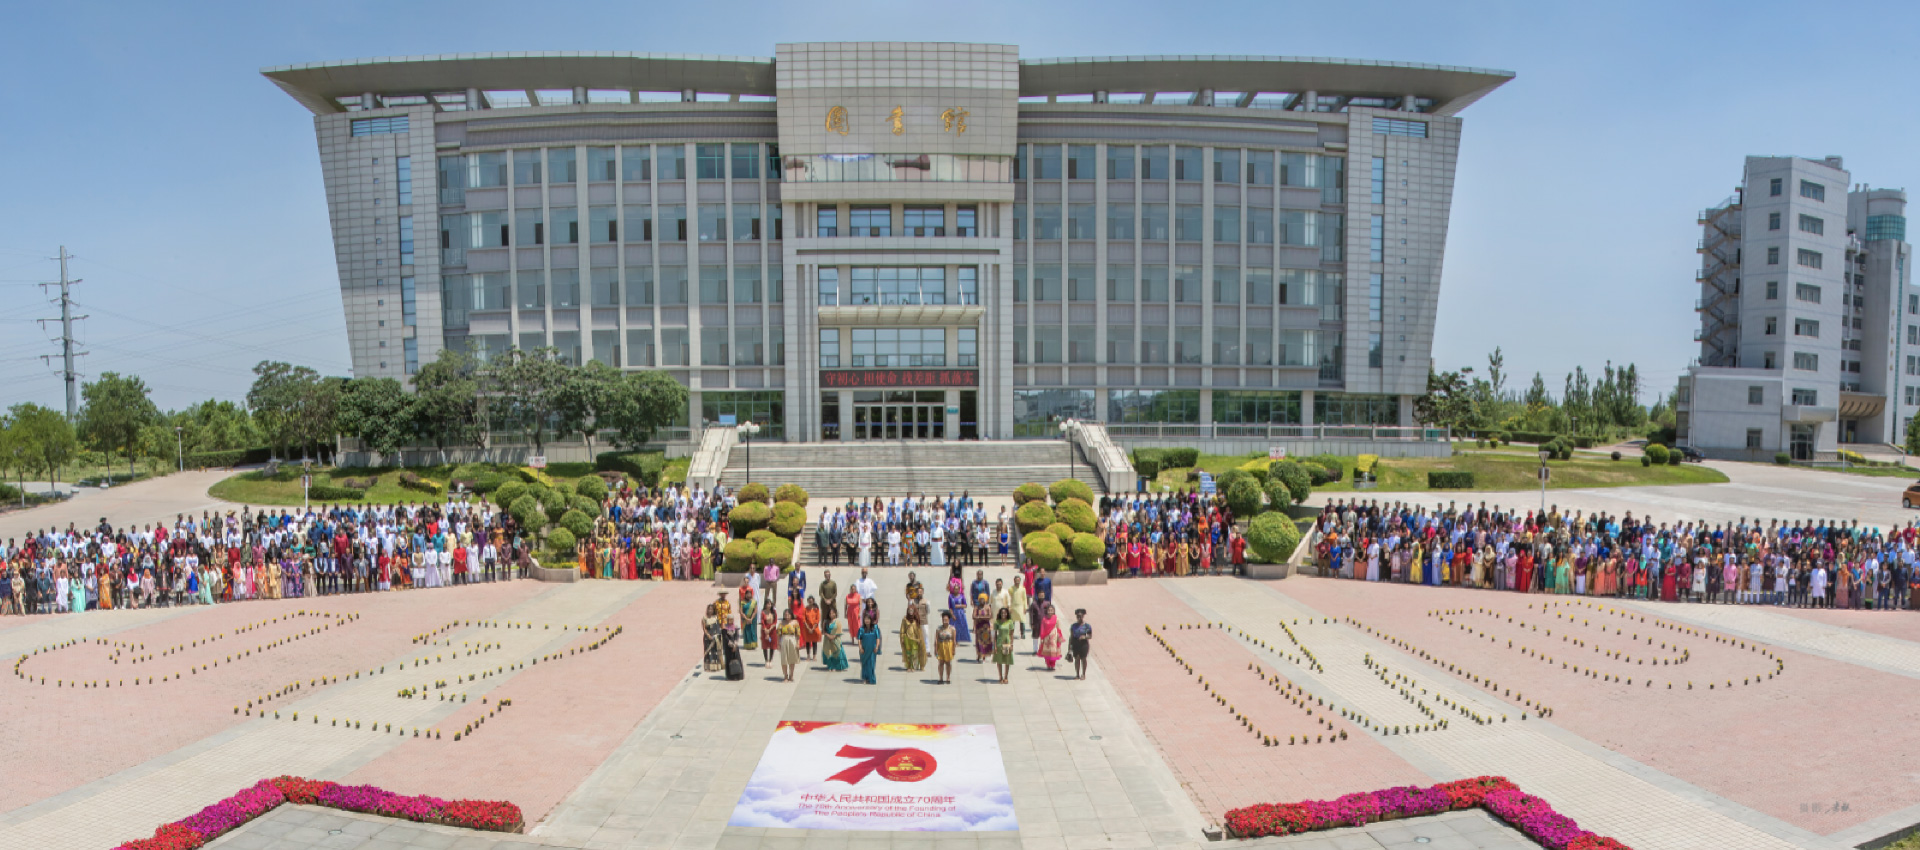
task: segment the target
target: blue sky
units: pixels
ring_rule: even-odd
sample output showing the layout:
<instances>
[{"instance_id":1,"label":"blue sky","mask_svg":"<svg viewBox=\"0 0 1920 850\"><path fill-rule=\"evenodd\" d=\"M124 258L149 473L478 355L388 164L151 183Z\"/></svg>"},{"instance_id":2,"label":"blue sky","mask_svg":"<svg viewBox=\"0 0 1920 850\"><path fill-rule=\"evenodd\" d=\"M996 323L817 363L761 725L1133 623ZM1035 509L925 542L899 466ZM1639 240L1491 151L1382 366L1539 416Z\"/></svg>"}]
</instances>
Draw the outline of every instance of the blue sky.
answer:
<instances>
[{"instance_id":1,"label":"blue sky","mask_svg":"<svg viewBox=\"0 0 1920 850\"><path fill-rule=\"evenodd\" d=\"M1844 155L1856 182L1906 188L1919 165L1920 113L1911 107L1918 63L1900 34L1920 31L1920 4L1409 2L1060 3L1012 2L447 3L335 2L320 4L244 3L156 4L78 2L14 4L0 34L0 113L8 116L0 147L12 168L0 201L0 406L28 400L59 407L62 384L37 357L55 348L33 319L58 313L29 282L57 278L57 245L74 252L87 373L129 371L145 377L163 408L244 395L253 363L271 357L346 375L349 366L310 114L256 73L264 66L359 57L499 50L608 50L769 55L780 40L920 40L1016 43L1025 58L1127 54L1278 54L1416 61L1514 70L1519 78L1467 110L1434 356L1442 368L1478 365L1497 343L1520 382L1539 370L1554 389L1573 366L1636 361L1653 401L1695 355L1695 212L1730 195L1746 154Z\"/></svg>"}]
</instances>

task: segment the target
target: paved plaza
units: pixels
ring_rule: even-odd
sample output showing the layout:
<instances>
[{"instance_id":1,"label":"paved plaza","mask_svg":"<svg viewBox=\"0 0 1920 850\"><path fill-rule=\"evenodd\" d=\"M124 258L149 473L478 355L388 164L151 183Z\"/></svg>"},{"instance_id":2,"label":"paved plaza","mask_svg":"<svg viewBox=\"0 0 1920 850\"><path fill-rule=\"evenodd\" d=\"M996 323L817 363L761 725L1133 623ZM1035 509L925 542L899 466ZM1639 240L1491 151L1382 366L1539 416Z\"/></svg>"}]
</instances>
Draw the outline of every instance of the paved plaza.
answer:
<instances>
[{"instance_id":1,"label":"paved plaza","mask_svg":"<svg viewBox=\"0 0 1920 850\"><path fill-rule=\"evenodd\" d=\"M875 686L807 662L790 684L751 651L741 683L701 670L697 620L717 589L701 582L513 582L397 593L0 619L0 660L24 674L0 679L0 849L111 848L273 775L290 774L437 797L511 800L527 815L525 834L480 833L288 804L213 843L224 848L1006 848L1042 850L1202 846L1230 808L1488 775L1505 776L1588 828L1637 848L1847 848L1920 822L1920 617L1907 612L1815 611L1556 597L1300 577L1270 582L1206 576L1056 588L1059 609L1087 608L1097 636L1088 679L1045 669L1022 639L1009 685L962 645L953 685L902 668L895 636L908 570L874 569L888 649ZM780 721L990 725L996 735L1018 831L933 833L832 831L728 825ZM1743 467L1729 485L1552 492L1562 506L1700 502L1722 512L1768 487L1798 493L1811 512L1898 518L1896 480ZM1533 847L1524 836L1475 810L1244 844L1322 850ZM197 497L186 478L109 491L162 519ZM139 663L111 651L116 645L177 650ZM946 568L918 568L930 591L945 581ZM30 512L4 518L11 528L29 528ZM1750 504L1749 517L1790 502ZM832 570L844 589L859 570Z\"/></svg>"}]
</instances>

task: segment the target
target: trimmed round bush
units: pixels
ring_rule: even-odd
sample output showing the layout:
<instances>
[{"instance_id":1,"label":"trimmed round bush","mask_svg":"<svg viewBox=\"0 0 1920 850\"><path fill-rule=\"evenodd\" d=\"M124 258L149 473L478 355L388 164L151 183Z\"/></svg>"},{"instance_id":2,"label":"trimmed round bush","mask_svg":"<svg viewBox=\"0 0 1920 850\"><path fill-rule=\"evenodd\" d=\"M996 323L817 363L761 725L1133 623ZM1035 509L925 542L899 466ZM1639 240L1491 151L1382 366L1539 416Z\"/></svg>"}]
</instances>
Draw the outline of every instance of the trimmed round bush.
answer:
<instances>
[{"instance_id":1,"label":"trimmed round bush","mask_svg":"<svg viewBox=\"0 0 1920 850\"><path fill-rule=\"evenodd\" d=\"M522 494L509 506L509 512L519 523L523 530L534 531L547 525L547 517L538 499L531 494Z\"/></svg>"},{"instance_id":2,"label":"trimmed round bush","mask_svg":"<svg viewBox=\"0 0 1920 850\"><path fill-rule=\"evenodd\" d=\"M1044 529L1056 521L1055 513L1046 503L1043 498L1023 504L1015 511L1015 523L1022 536Z\"/></svg>"},{"instance_id":3,"label":"trimmed round bush","mask_svg":"<svg viewBox=\"0 0 1920 850\"><path fill-rule=\"evenodd\" d=\"M540 496L541 505L546 514L549 521L557 521L571 507L569 495L557 490L549 490Z\"/></svg>"},{"instance_id":4,"label":"trimmed round bush","mask_svg":"<svg viewBox=\"0 0 1920 850\"><path fill-rule=\"evenodd\" d=\"M1272 512L1256 517L1250 525L1247 536L1250 550L1262 563L1281 563L1291 556L1300 541L1299 529L1293 519L1280 512Z\"/></svg>"},{"instance_id":5,"label":"trimmed round bush","mask_svg":"<svg viewBox=\"0 0 1920 850\"><path fill-rule=\"evenodd\" d=\"M1640 459L1641 464L1643 467L1647 467L1651 466L1651 458L1643 454Z\"/></svg>"},{"instance_id":6,"label":"trimmed round bush","mask_svg":"<svg viewBox=\"0 0 1920 850\"><path fill-rule=\"evenodd\" d=\"M575 534L563 527L554 529L547 537L547 546L549 551L571 558L576 544Z\"/></svg>"},{"instance_id":7,"label":"trimmed round bush","mask_svg":"<svg viewBox=\"0 0 1920 850\"><path fill-rule=\"evenodd\" d=\"M768 488L764 484L753 482L741 486L736 493L736 499L740 502L756 502L763 503L769 501L770 495Z\"/></svg>"},{"instance_id":8,"label":"trimmed round bush","mask_svg":"<svg viewBox=\"0 0 1920 850\"><path fill-rule=\"evenodd\" d=\"M587 539L592 536L593 524L592 518L578 510L570 510L563 515L558 523L560 527L572 533L576 538Z\"/></svg>"},{"instance_id":9,"label":"trimmed round bush","mask_svg":"<svg viewBox=\"0 0 1920 850\"><path fill-rule=\"evenodd\" d=\"M1669 455L1669 451L1666 446L1658 443L1651 443L1645 447L1644 452L1645 456L1649 459L1650 464L1656 465L1665 464Z\"/></svg>"},{"instance_id":10,"label":"trimmed round bush","mask_svg":"<svg viewBox=\"0 0 1920 850\"><path fill-rule=\"evenodd\" d=\"M1097 519L1093 508L1088 502L1077 498L1070 498L1055 506L1055 513L1058 521L1072 528L1076 533L1093 533L1097 526Z\"/></svg>"},{"instance_id":11,"label":"trimmed round bush","mask_svg":"<svg viewBox=\"0 0 1920 850\"><path fill-rule=\"evenodd\" d=\"M1239 468L1228 469L1225 473L1215 477L1215 483L1221 492L1226 493L1235 482L1245 480L1255 484L1255 489L1258 490L1258 481L1251 473Z\"/></svg>"},{"instance_id":12,"label":"trimmed round bush","mask_svg":"<svg viewBox=\"0 0 1920 850\"><path fill-rule=\"evenodd\" d=\"M1621 460L1622 456L1621 452L1617 451L1612 451L1610 456L1612 461L1617 461Z\"/></svg>"},{"instance_id":13,"label":"trimmed round bush","mask_svg":"<svg viewBox=\"0 0 1920 850\"><path fill-rule=\"evenodd\" d=\"M1249 475L1235 480L1225 488L1226 503L1236 517L1252 517L1260 513L1263 507L1262 500L1262 492L1259 484Z\"/></svg>"},{"instance_id":14,"label":"trimmed round bush","mask_svg":"<svg viewBox=\"0 0 1920 850\"><path fill-rule=\"evenodd\" d=\"M1270 469L1270 482L1276 480L1283 482L1290 495L1290 503L1298 503L1304 501L1311 492L1312 481L1311 474L1300 462L1289 460L1285 460L1272 465Z\"/></svg>"},{"instance_id":15,"label":"trimmed round bush","mask_svg":"<svg viewBox=\"0 0 1920 850\"><path fill-rule=\"evenodd\" d=\"M1040 484L1029 482L1016 488L1013 495L1014 501L1017 506L1023 506L1030 502L1047 500L1049 496L1047 489Z\"/></svg>"},{"instance_id":16,"label":"trimmed round bush","mask_svg":"<svg viewBox=\"0 0 1920 850\"><path fill-rule=\"evenodd\" d=\"M771 509L763 502L749 501L738 504L728 515L732 536L739 538L746 537L750 532L765 528L771 520Z\"/></svg>"},{"instance_id":17,"label":"trimmed round bush","mask_svg":"<svg viewBox=\"0 0 1920 850\"><path fill-rule=\"evenodd\" d=\"M1040 531L1022 537L1022 547L1025 558L1043 570L1058 570L1065 557L1065 549L1058 537L1044 531Z\"/></svg>"},{"instance_id":18,"label":"trimmed round bush","mask_svg":"<svg viewBox=\"0 0 1920 850\"><path fill-rule=\"evenodd\" d=\"M496 505L511 507L521 496L527 495L527 488L525 484L514 479L509 479L500 484L488 494L490 500Z\"/></svg>"},{"instance_id":19,"label":"trimmed round bush","mask_svg":"<svg viewBox=\"0 0 1920 850\"><path fill-rule=\"evenodd\" d=\"M582 495L574 495L569 499L570 509L586 514L590 517L596 517L600 515L602 508L602 501Z\"/></svg>"},{"instance_id":20,"label":"trimmed round bush","mask_svg":"<svg viewBox=\"0 0 1920 850\"><path fill-rule=\"evenodd\" d=\"M1299 461L1301 467L1306 470L1309 476L1310 486L1322 486L1337 481L1339 476L1322 463L1311 461Z\"/></svg>"},{"instance_id":21,"label":"trimmed round bush","mask_svg":"<svg viewBox=\"0 0 1920 850\"><path fill-rule=\"evenodd\" d=\"M1256 458L1241 464L1238 468L1252 475L1263 484L1269 480L1273 460L1266 458Z\"/></svg>"},{"instance_id":22,"label":"trimmed round bush","mask_svg":"<svg viewBox=\"0 0 1920 850\"><path fill-rule=\"evenodd\" d=\"M736 539L728 542L723 549L723 559L722 572L744 573L753 567L758 548L754 542L743 539Z\"/></svg>"},{"instance_id":23,"label":"trimmed round bush","mask_svg":"<svg viewBox=\"0 0 1920 850\"><path fill-rule=\"evenodd\" d=\"M1057 537L1063 545L1076 533L1072 527L1060 522L1056 522L1048 526L1044 531Z\"/></svg>"},{"instance_id":24,"label":"trimmed round bush","mask_svg":"<svg viewBox=\"0 0 1920 850\"><path fill-rule=\"evenodd\" d=\"M596 475L591 475L578 479L573 485L575 494L590 499L597 503L603 501L606 497L608 488L605 481Z\"/></svg>"},{"instance_id":25,"label":"trimmed round bush","mask_svg":"<svg viewBox=\"0 0 1920 850\"><path fill-rule=\"evenodd\" d=\"M474 492L482 494L489 494L494 492L508 481L505 476L494 472L487 472L475 478L471 487Z\"/></svg>"},{"instance_id":26,"label":"trimmed round bush","mask_svg":"<svg viewBox=\"0 0 1920 850\"><path fill-rule=\"evenodd\" d=\"M808 491L797 485L789 483L780 485L773 490L773 497L776 503L793 503L803 510L808 506L810 497Z\"/></svg>"},{"instance_id":27,"label":"trimmed round bush","mask_svg":"<svg viewBox=\"0 0 1920 850\"><path fill-rule=\"evenodd\" d=\"M1294 500L1286 482L1278 477L1273 477L1268 481L1263 489L1268 501L1267 510L1274 511L1283 511L1292 504Z\"/></svg>"},{"instance_id":28,"label":"trimmed round bush","mask_svg":"<svg viewBox=\"0 0 1920 850\"><path fill-rule=\"evenodd\" d=\"M758 529L746 534L745 539L758 545L758 544L776 536L772 531L765 529Z\"/></svg>"},{"instance_id":29,"label":"trimmed round bush","mask_svg":"<svg viewBox=\"0 0 1920 850\"><path fill-rule=\"evenodd\" d=\"M1080 480L1068 478L1059 480L1053 483L1049 489L1049 493L1053 501L1057 505L1071 499L1078 499L1084 502L1090 503L1095 499L1090 486Z\"/></svg>"},{"instance_id":30,"label":"trimmed round bush","mask_svg":"<svg viewBox=\"0 0 1920 850\"><path fill-rule=\"evenodd\" d=\"M1685 457L1679 450L1670 450L1668 454L1668 465L1677 466L1681 465Z\"/></svg>"},{"instance_id":31,"label":"trimmed round bush","mask_svg":"<svg viewBox=\"0 0 1920 850\"><path fill-rule=\"evenodd\" d=\"M767 539L758 544L755 557L758 564L774 564L784 572L792 567L795 553L793 541L775 536Z\"/></svg>"},{"instance_id":32,"label":"trimmed round bush","mask_svg":"<svg viewBox=\"0 0 1920 850\"><path fill-rule=\"evenodd\" d=\"M1099 567L1105 551L1105 544L1098 536L1088 533L1077 533L1068 542L1068 547L1071 557L1071 561L1073 569L1088 570Z\"/></svg>"},{"instance_id":33,"label":"trimmed round bush","mask_svg":"<svg viewBox=\"0 0 1920 850\"><path fill-rule=\"evenodd\" d=\"M803 505L784 501L777 501L772 510L770 523L768 527L773 533L789 540L795 539L802 531L807 521L806 511Z\"/></svg>"}]
</instances>

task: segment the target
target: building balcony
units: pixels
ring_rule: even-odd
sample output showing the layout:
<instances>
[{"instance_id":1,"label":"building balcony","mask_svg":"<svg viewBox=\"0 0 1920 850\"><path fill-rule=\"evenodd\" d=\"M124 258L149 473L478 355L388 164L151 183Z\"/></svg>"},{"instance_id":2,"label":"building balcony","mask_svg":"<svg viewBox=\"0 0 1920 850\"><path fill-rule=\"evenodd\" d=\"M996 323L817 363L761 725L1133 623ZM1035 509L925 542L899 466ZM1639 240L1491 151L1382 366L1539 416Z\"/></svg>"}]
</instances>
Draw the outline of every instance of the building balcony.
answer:
<instances>
[{"instance_id":1,"label":"building balcony","mask_svg":"<svg viewBox=\"0 0 1920 850\"><path fill-rule=\"evenodd\" d=\"M1857 419L1868 418L1879 415L1885 409L1886 399L1885 395L1859 392L1851 392L1843 390L1840 395L1840 402L1837 412L1838 417L1844 419Z\"/></svg>"}]
</instances>

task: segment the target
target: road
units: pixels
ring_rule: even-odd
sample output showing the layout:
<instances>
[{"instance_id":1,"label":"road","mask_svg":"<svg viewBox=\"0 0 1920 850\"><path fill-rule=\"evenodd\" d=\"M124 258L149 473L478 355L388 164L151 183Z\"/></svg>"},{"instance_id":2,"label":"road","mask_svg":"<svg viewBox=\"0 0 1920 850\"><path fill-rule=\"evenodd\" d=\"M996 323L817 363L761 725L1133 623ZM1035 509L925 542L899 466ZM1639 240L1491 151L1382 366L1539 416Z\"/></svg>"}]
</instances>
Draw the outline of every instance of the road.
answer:
<instances>
[{"instance_id":1,"label":"road","mask_svg":"<svg viewBox=\"0 0 1920 850\"><path fill-rule=\"evenodd\" d=\"M216 508L240 508L208 496L208 487L233 473L229 470L208 470L179 473L103 490L87 488L68 501L0 514L0 539L16 539L31 532L48 528L91 527L104 517L117 527L172 520L178 514Z\"/></svg>"}]
</instances>

